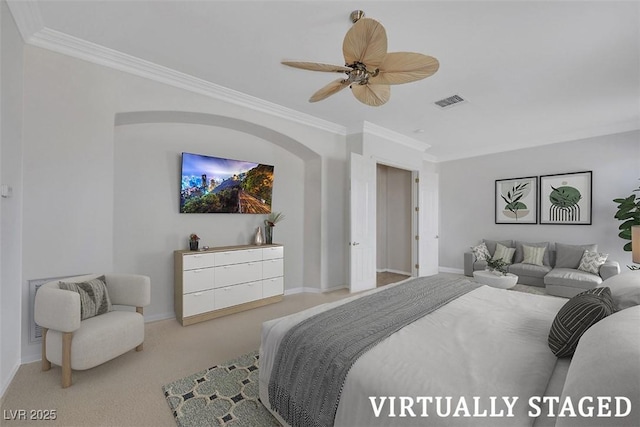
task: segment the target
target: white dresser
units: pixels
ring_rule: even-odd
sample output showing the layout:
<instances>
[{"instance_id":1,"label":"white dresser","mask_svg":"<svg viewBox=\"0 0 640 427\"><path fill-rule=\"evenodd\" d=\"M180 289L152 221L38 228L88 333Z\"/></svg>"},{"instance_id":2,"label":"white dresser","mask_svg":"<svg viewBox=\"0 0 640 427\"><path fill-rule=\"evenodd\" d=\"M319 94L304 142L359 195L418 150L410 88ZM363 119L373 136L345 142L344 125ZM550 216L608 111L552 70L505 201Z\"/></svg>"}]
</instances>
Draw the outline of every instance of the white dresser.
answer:
<instances>
[{"instance_id":1,"label":"white dresser","mask_svg":"<svg viewBox=\"0 0 640 427\"><path fill-rule=\"evenodd\" d=\"M174 304L177 320L184 326L244 310L250 309L282 300L284 291L283 263L284 247L276 244L259 246L249 245L210 248L205 251L178 250L174 252L175 275L174 296Z\"/></svg>"}]
</instances>

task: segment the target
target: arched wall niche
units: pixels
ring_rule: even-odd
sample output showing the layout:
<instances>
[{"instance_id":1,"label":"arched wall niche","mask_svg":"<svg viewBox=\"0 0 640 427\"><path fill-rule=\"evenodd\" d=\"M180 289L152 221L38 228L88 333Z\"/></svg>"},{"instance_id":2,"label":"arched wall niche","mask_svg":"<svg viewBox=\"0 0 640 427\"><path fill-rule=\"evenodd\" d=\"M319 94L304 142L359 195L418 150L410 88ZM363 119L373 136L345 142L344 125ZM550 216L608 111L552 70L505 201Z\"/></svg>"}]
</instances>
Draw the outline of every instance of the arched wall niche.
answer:
<instances>
[{"instance_id":1,"label":"arched wall niche","mask_svg":"<svg viewBox=\"0 0 640 427\"><path fill-rule=\"evenodd\" d=\"M118 169L122 168L129 180L136 165L128 164L125 153L128 149L138 150L138 158L143 147L137 147L136 136L140 136L147 142L151 141L147 135L161 135L164 129L195 129L199 126L208 126L211 130L202 131L214 135L218 134L233 138L235 134L238 140L252 140L257 152L265 148L259 146L263 141L276 146L275 150L289 157L292 170L286 171L289 178L295 173L297 193L301 195L295 211L285 212L289 220L281 226L281 236L287 233L297 235L296 244L291 245L291 266L285 265L285 276L288 268L293 269L293 280L285 283L286 289L307 288L321 289L320 267L322 263L320 241L322 222L321 213L322 175L322 156L300 142L278 131L237 118L213 114L178 111L140 111L118 113L115 117L115 175L115 227L114 262L116 267L123 270L134 267L133 261L118 253L120 248L137 245L135 241L127 242L133 232L127 223L126 205L133 200L128 191L121 191L128 183ZM173 242L182 242L182 238L190 229L199 230L220 222L228 224L230 219L203 214L189 214L188 219L173 213L169 223L171 227L184 229L164 231L164 241L156 240L157 244L165 247L154 256L150 253L146 255L148 260L142 260L142 264L148 263L148 268L153 269L160 253L168 252ZM232 215L234 227L238 228L236 241L214 242L212 246L243 243L251 239L250 233L260 221L245 215ZM154 154L159 168L163 167L162 162L169 168L176 169L176 152L191 150L178 148L165 155ZM165 283L157 299L168 309L172 297L169 293L170 283ZM171 186L179 186L171 179L175 172L161 178ZM176 206L161 206L163 212L176 210ZM284 172L281 165L276 167L276 183L278 179L278 168ZM246 148L247 142L235 141ZM158 219L155 228L163 227ZM162 191L171 193L178 189L174 189ZM132 253L143 252L126 249ZM151 133L144 129L155 129ZM165 194L164 199L172 196ZM241 134L249 135L246 139ZM276 242L278 232L276 227Z\"/></svg>"}]
</instances>

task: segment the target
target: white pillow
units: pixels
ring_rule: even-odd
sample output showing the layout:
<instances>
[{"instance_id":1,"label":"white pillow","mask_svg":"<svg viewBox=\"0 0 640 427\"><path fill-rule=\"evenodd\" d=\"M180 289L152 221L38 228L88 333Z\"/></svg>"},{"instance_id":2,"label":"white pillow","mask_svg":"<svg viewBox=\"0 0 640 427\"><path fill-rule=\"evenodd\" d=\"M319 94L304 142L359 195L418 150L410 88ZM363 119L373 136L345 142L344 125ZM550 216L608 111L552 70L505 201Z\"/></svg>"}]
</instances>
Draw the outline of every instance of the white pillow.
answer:
<instances>
[{"instance_id":1,"label":"white pillow","mask_svg":"<svg viewBox=\"0 0 640 427\"><path fill-rule=\"evenodd\" d=\"M615 396L628 398L631 403L631 411L626 417L557 417L556 427L574 427L637 426L640 419L640 386L640 370L637 365L640 357L640 306L635 306L615 313L601 320L589 328L581 337L571 362L566 379L560 402L564 402L569 396L575 406L585 396L604 396L611 397L609 408L613 412L616 406ZM598 411L596 398L590 405L595 406L594 411ZM621 411L626 412L626 404L622 402Z\"/></svg>"},{"instance_id":2,"label":"white pillow","mask_svg":"<svg viewBox=\"0 0 640 427\"><path fill-rule=\"evenodd\" d=\"M471 249L475 257L476 261L485 261L489 259L491 257L488 249L485 243L484 242L476 246L472 247L471 248Z\"/></svg>"},{"instance_id":3,"label":"white pillow","mask_svg":"<svg viewBox=\"0 0 640 427\"><path fill-rule=\"evenodd\" d=\"M501 259L508 264L511 264L515 252L515 248L509 248L499 243L497 243L495 252L492 259L496 260Z\"/></svg>"},{"instance_id":4,"label":"white pillow","mask_svg":"<svg viewBox=\"0 0 640 427\"><path fill-rule=\"evenodd\" d=\"M617 310L622 310L634 306L640 305L640 271L628 271L611 277L605 280L596 287L610 287L612 298L615 304Z\"/></svg>"},{"instance_id":5,"label":"white pillow","mask_svg":"<svg viewBox=\"0 0 640 427\"><path fill-rule=\"evenodd\" d=\"M585 250L583 254L579 264L578 269L584 271L594 274L599 274L599 270L601 266L605 263L608 257L608 254L593 251Z\"/></svg>"}]
</instances>

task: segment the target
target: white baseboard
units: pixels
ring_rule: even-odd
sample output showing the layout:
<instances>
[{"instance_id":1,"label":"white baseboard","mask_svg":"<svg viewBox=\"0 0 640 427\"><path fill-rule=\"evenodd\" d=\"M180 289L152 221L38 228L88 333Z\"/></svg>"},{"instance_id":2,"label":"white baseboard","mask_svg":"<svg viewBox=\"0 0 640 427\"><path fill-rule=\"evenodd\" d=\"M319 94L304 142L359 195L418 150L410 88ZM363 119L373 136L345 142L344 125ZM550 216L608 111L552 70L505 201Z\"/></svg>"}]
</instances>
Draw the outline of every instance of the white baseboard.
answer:
<instances>
[{"instance_id":1,"label":"white baseboard","mask_svg":"<svg viewBox=\"0 0 640 427\"><path fill-rule=\"evenodd\" d=\"M380 273L385 273L385 272L398 274L411 276L411 272L401 271L402 270L388 269L378 269L377 272Z\"/></svg>"},{"instance_id":2,"label":"white baseboard","mask_svg":"<svg viewBox=\"0 0 640 427\"><path fill-rule=\"evenodd\" d=\"M464 270L463 269L444 267L439 267L439 272L448 273L460 274L464 274Z\"/></svg>"},{"instance_id":3,"label":"white baseboard","mask_svg":"<svg viewBox=\"0 0 640 427\"><path fill-rule=\"evenodd\" d=\"M339 285L328 288L324 289L320 289L313 287L299 287L290 289L286 289L284 293L285 296L290 295L301 293L325 293L334 291L342 289L348 289L348 285Z\"/></svg>"},{"instance_id":4,"label":"white baseboard","mask_svg":"<svg viewBox=\"0 0 640 427\"><path fill-rule=\"evenodd\" d=\"M170 319L175 318L175 313L173 312L166 312L168 313L164 313L149 315L144 315L145 319L145 323L153 322L157 321Z\"/></svg>"},{"instance_id":5,"label":"white baseboard","mask_svg":"<svg viewBox=\"0 0 640 427\"><path fill-rule=\"evenodd\" d=\"M4 398L4 394L10 385L16 374L22 363L16 363L12 369L11 370L6 382L5 381L2 385L1 383L0 394L0 399Z\"/></svg>"}]
</instances>

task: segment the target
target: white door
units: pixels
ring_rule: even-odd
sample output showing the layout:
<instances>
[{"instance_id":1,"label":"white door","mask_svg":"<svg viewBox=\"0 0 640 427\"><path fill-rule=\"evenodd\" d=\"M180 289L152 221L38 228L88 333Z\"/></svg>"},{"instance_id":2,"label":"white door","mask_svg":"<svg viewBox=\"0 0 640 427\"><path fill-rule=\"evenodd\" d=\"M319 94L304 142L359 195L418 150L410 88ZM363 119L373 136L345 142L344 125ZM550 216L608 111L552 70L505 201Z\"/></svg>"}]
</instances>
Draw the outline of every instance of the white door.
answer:
<instances>
[{"instance_id":1,"label":"white door","mask_svg":"<svg viewBox=\"0 0 640 427\"><path fill-rule=\"evenodd\" d=\"M420 173L418 186L419 190L419 207L418 228L419 232L418 249L418 262L419 266L418 271L418 276L428 276L437 274L439 265L438 254L438 229L439 225L438 218L438 174L422 172Z\"/></svg>"},{"instance_id":2,"label":"white door","mask_svg":"<svg viewBox=\"0 0 640 427\"><path fill-rule=\"evenodd\" d=\"M376 288L376 272L375 268L376 254L376 166L375 162L355 153L351 153L350 162L350 239L349 243L350 263L350 292L356 292Z\"/></svg>"}]
</instances>

